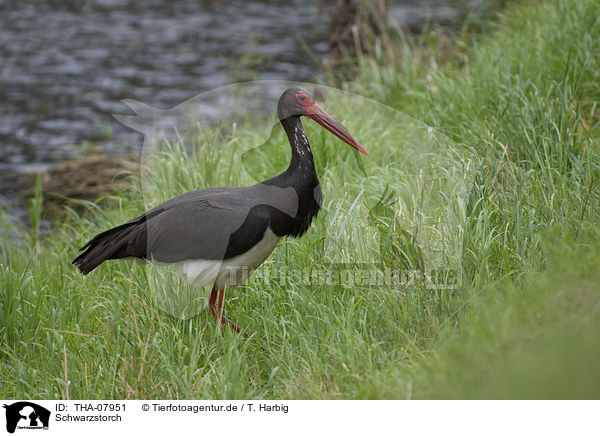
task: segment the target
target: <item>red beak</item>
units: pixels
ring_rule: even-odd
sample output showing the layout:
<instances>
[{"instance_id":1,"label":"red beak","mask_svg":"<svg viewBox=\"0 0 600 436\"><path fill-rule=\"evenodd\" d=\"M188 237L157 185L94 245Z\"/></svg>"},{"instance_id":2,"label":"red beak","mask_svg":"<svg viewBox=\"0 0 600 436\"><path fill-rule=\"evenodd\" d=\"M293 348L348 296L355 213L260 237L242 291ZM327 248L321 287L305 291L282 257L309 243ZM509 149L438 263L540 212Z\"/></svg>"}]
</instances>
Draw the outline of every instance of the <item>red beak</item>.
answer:
<instances>
[{"instance_id":1,"label":"red beak","mask_svg":"<svg viewBox=\"0 0 600 436\"><path fill-rule=\"evenodd\" d=\"M355 149L364 154L369 155L366 149L359 144L346 130L331 117L317 104L315 103L305 107L305 115L321 125Z\"/></svg>"}]
</instances>

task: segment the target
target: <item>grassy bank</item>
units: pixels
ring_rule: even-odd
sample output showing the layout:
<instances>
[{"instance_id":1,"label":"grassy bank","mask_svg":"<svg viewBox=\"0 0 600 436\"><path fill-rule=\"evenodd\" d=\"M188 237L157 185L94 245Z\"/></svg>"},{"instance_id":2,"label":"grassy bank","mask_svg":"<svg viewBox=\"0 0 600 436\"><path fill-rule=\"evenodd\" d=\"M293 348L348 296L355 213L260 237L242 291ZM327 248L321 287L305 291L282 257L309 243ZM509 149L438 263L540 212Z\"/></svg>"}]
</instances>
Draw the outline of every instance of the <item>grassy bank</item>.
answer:
<instances>
[{"instance_id":1,"label":"grassy bank","mask_svg":"<svg viewBox=\"0 0 600 436\"><path fill-rule=\"evenodd\" d=\"M4 223L0 271L0 398L423 398L598 397L600 393L598 339L600 292L597 267L600 256L598 193L600 122L600 4L595 1L558 0L511 6L470 49L458 44L450 55L398 43L399 64L382 58L363 61L360 78L347 87L373 100L340 95L323 103L372 154L362 160L314 126L306 123L325 196L324 210L304 239L285 241L247 285L229 293L226 313L253 334L247 341L216 328L199 298L189 308L185 286L165 287L160 271L144 265L112 261L84 278L69 264L77 249L94 234L138 215L145 208L182 191L212 186L250 184L285 167L288 154L270 152L265 163L256 147L263 139L248 126L195 138L191 155L182 141L170 144L158 158L160 171L139 190L116 195L119 206L105 210L89 202L83 218L74 213L48 237ZM306 280L315 271L324 275L332 265L350 265L346 281ZM440 272L438 287L411 275L414 271ZM356 279L358 264L369 265L372 282ZM399 272L410 280L385 281L387 271ZM272 146L285 149L283 133L277 132ZM245 171L231 172L234 163Z\"/></svg>"}]
</instances>

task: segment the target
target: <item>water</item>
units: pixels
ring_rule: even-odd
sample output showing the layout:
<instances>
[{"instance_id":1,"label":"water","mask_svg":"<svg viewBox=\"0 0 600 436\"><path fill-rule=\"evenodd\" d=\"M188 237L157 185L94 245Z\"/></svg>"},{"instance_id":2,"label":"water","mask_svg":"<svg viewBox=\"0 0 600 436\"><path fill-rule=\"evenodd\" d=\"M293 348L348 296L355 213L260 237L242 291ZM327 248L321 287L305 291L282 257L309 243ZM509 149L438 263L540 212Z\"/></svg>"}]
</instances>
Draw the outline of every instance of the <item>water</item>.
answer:
<instances>
[{"instance_id":1,"label":"water","mask_svg":"<svg viewBox=\"0 0 600 436\"><path fill-rule=\"evenodd\" d=\"M112 118L111 114L129 112L119 99L135 99L159 108L170 108L199 93L235 81L259 79L318 80L320 61L326 56L329 26L327 14L318 14L316 0L265 0L252 2L240 0L201 1L165 0L96 0L12 1L0 0L0 173L40 170L53 162L76 155L82 143L89 142L112 151L125 144L136 147L141 143L141 137ZM453 0L407 0L393 3L390 15L395 21L410 25L432 19L451 20L456 13Z\"/></svg>"}]
</instances>

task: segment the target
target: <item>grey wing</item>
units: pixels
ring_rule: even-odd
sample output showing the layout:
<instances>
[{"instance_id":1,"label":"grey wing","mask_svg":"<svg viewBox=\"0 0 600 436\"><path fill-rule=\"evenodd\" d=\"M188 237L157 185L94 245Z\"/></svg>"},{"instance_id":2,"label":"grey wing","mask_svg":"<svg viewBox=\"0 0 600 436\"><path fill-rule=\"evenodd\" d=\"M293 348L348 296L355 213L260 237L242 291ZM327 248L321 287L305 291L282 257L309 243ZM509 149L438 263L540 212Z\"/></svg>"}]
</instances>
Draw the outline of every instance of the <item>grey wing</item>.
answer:
<instances>
[{"instance_id":1,"label":"grey wing","mask_svg":"<svg viewBox=\"0 0 600 436\"><path fill-rule=\"evenodd\" d=\"M273 210L277 210L292 218L296 215L298 205L297 194L293 188L281 188L259 184L251 187L241 188L213 188L187 193L174 198L160 205L146 213L147 247L146 257L169 263L190 259L222 260L244 253L261 240L271 220Z\"/></svg>"},{"instance_id":2,"label":"grey wing","mask_svg":"<svg viewBox=\"0 0 600 436\"><path fill-rule=\"evenodd\" d=\"M159 213L149 214L150 218L146 220L147 243L147 257L163 262L170 263L188 259L201 259L222 260L225 256L231 237L242 225L246 219L250 210L246 205L240 204L231 198L229 203L223 199L230 207L217 207L205 198L186 198L169 205L165 204Z\"/></svg>"}]
</instances>

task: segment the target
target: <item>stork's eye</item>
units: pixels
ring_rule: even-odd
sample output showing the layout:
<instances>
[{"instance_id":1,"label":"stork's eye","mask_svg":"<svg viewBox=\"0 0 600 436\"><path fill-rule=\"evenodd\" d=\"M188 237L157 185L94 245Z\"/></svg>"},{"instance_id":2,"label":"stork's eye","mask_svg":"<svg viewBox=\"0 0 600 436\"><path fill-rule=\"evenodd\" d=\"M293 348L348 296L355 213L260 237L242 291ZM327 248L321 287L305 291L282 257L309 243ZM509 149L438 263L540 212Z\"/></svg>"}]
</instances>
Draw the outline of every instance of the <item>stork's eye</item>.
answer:
<instances>
[{"instance_id":1,"label":"stork's eye","mask_svg":"<svg viewBox=\"0 0 600 436\"><path fill-rule=\"evenodd\" d=\"M297 94L295 95L297 100L301 105L305 106L312 103L312 102L311 98L308 95L304 94Z\"/></svg>"}]
</instances>

